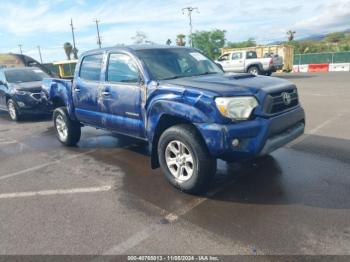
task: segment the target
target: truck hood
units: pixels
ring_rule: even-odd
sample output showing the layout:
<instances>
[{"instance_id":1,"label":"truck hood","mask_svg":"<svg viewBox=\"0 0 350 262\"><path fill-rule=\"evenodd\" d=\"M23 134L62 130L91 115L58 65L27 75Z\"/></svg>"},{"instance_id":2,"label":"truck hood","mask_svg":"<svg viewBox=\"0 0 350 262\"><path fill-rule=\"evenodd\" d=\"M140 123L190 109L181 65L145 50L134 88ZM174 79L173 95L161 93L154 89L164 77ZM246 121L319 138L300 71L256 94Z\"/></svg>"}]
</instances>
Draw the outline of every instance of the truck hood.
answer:
<instances>
[{"instance_id":1,"label":"truck hood","mask_svg":"<svg viewBox=\"0 0 350 262\"><path fill-rule=\"evenodd\" d=\"M33 93L40 93L42 89L41 86L41 81L37 81L35 82L30 82L16 83L12 83L11 86L14 89L18 91L25 91Z\"/></svg>"},{"instance_id":2,"label":"truck hood","mask_svg":"<svg viewBox=\"0 0 350 262\"><path fill-rule=\"evenodd\" d=\"M164 80L159 83L161 84L174 85L182 87L188 89L188 88L199 89L207 91L213 92L221 96L244 95L249 95L254 94L262 90L266 93L278 92L287 88L294 87L294 85L290 82L279 78L262 76L256 76L249 74L234 74L231 73L227 74L223 74L207 75L191 77L179 78L180 79Z\"/></svg>"}]
</instances>

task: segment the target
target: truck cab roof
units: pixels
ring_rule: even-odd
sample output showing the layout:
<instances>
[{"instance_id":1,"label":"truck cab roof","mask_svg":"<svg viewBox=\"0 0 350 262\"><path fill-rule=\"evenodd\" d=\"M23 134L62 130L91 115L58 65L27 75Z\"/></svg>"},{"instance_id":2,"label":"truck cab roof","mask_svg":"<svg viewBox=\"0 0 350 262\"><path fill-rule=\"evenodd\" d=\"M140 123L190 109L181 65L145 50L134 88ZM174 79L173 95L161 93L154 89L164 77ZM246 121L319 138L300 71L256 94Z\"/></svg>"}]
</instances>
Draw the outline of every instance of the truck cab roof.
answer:
<instances>
[{"instance_id":1,"label":"truck cab roof","mask_svg":"<svg viewBox=\"0 0 350 262\"><path fill-rule=\"evenodd\" d=\"M82 56L86 56L86 55L104 52L117 51L135 51L149 49L180 49L178 48L187 49L194 49L189 47L176 46L160 45L155 45L145 44L143 45L124 45L108 47L99 49L95 49L87 51L82 54Z\"/></svg>"}]
</instances>

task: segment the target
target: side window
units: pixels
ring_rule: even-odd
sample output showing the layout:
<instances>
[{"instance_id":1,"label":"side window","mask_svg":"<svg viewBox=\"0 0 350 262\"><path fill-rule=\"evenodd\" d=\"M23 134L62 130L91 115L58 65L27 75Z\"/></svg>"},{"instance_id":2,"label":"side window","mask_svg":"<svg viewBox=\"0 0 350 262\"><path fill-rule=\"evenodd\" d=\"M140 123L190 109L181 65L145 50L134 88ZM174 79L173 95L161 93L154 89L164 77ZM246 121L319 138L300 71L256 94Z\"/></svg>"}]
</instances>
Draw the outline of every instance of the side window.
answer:
<instances>
[{"instance_id":1,"label":"side window","mask_svg":"<svg viewBox=\"0 0 350 262\"><path fill-rule=\"evenodd\" d=\"M101 67L103 55L101 54L95 54L97 55L92 55L84 57L84 58L81 65L80 72L80 78L91 81L99 81L100 79Z\"/></svg>"},{"instance_id":2,"label":"side window","mask_svg":"<svg viewBox=\"0 0 350 262\"><path fill-rule=\"evenodd\" d=\"M112 82L133 83L137 83L139 80L139 72L137 67L132 59L129 55L123 54L114 53L110 54L107 72L107 81Z\"/></svg>"},{"instance_id":3,"label":"side window","mask_svg":"<svg viewBox=\"0 0 350 262\"><path fill-rule=\"evenodd\" d=\"M229 60L229 54L225 54L221 56L218 60L219 61L225 61Z\"/></svg>"},{"instance_id":4,"label":"side window","mask_svg":"<svg viewBox=\"0 0 350 262\"><path fill-rule=\"evenodd\" d=\"M246 54L246 58L249 59L253 59L257 58L257 55L255 51L248 51Z\"/></svg>"},{"instance_id":5,"label":"side window","mask_svg":"<svg viewBox=\"0 0 350 262\"><path fill-rule=\"evenodd\" d=\"M232 60L237 60L242 59L242 53L240 52L236 52L238 53L232 53Z\"/></svg>"}]
</instances>

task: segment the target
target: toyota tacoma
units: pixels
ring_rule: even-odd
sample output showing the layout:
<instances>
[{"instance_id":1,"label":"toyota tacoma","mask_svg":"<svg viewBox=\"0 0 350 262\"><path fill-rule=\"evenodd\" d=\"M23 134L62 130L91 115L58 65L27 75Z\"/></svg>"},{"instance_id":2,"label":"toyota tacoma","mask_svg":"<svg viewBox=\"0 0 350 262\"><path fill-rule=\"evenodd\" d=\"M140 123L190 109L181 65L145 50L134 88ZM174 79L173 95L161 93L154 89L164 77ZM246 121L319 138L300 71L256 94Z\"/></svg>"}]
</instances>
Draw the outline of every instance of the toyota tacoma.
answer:
<instances>
[{"instance_id":1,"label":"toyota tacoma","mask_svg":"<svg viewBox=\"0 0 350 262\"><path fill-rule=\"evenodd\" d=\"M297 89L295 85L285 80L249 74L225 74L220 67L196 49L181 47L157 46L140 46L116 47L88 51L81 56L77 64L73 80L47 79L43 80L43 91L54 106L53 120L59 141L64 145L73 146L77 144L81 135L81 127L88 126L105 129L149 142L151 155L151 165L154 169L160 166L167 180L173 185L183 191L192 193L204 192L216 171L216 160L234 161L253 158L268 154L303 134L305 123L304 111L299 102Z\"/></svg>"}]
</instances>

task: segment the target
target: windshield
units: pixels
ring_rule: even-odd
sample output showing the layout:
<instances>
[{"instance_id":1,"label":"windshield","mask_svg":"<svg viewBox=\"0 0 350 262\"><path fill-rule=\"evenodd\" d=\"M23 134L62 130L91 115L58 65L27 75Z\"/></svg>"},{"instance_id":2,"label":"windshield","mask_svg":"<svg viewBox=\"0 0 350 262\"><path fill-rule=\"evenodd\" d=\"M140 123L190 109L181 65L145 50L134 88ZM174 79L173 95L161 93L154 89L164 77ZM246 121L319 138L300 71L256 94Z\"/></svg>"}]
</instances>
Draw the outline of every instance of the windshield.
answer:
<instances>
[{"instance_id":1,"label":"windshield","mask_svg":"<svg viewBox=\"0 0 350 262\"><path fill-rule=\"evenodd\" d=\"M140 50L136 51L138 55L144 62L155 80L162 80L202 75L223 73L221 69L211 60L206 57L197 51L192 49L176 48L171 48L167 49L150 49Z\"/></svg>"},{"instance_id":2,"label":"windshield","mask_svg":"<svg viewBox=\"0 0 350 262\"><path fill-rule=\"evenodd\" d=\"M6 71L5 70L5 75L7 82L12 83L16 83L31 82L40 81L44 78L49 77L48 75L39 69L14 69Z\"/></svg>"}]
</instances>

